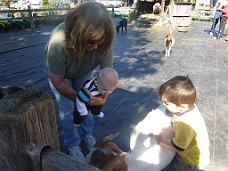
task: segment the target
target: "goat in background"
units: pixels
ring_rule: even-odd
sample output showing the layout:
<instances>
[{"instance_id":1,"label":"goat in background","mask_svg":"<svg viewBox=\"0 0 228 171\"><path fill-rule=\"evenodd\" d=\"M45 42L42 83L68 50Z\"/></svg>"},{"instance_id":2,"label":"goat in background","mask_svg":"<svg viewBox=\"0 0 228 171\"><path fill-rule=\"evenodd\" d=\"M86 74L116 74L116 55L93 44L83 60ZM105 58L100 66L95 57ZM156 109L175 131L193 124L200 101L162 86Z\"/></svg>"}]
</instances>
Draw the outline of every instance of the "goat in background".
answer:
<instances>
[{"instance_id":1,"label":"goat in background","mask_svg":"<svg viewBox=\"0 0 228 171\"><path fill-rule=\"evenodd\" d=\"M170 57L171 49L175 42L174 35L173 37L172 30L170 33L165 36L166 50L165 56L168 57Z\"/></svg>"}]
</instances>

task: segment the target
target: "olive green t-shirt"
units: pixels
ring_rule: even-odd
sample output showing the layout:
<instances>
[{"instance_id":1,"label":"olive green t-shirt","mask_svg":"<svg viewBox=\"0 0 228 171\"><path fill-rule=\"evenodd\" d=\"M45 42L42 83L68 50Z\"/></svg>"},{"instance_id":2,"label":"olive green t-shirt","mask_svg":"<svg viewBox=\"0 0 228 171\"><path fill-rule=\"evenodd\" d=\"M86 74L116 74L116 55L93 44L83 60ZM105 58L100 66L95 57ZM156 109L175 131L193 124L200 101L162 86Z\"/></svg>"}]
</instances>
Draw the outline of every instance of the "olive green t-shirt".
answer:
<instances>
[{"instance_id":1,"label":"olive green t-shirt","mask_svg":"<svg viewBox=\"0 0 228 171\"><path fill-rule=\"evenodd\" d=\"M87 74L94 69L95 69L99 64L101 69L105 67L113 67L113 56L112 49L109 49L105 56L101 58L96 54L96 50L91 51L87 51L86 56L83 60L77 57L70 51L66 48L65 34L64 31L65 23L62 23L56 27L52 32L52 33L49 38L49 40L45 48L45 51L44 64L46 68L47 69L53 73L57 75L65 75L65 78L75 78L83 76Z\"/></svg>"}]
</instances>

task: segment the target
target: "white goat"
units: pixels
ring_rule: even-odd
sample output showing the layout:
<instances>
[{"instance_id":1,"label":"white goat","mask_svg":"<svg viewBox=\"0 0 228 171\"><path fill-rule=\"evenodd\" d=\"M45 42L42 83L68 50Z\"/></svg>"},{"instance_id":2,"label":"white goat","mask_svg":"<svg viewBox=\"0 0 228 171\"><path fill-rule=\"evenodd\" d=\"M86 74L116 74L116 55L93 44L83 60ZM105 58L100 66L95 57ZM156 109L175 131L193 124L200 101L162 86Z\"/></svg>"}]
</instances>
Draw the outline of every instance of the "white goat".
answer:
<instances>
[{"instance_id":1,"label":"white goat","mask_svg":"<svg viewBox=\"0 0 228 171\"><path fill-rule=\"evenodd\" d=\"M118 135L111 135L104 138L104 139L97 142L94 147L86 157L86 162L105 171L159 171L169 164L175 155L175 152L165 148L158 144L154 139L149 137L148 134L151 133L161 132L162 136L168 139L172 139L174 136L174 130L170 125L171 118L165 115L165 108L162 104L156 109L151 111L145 118L145 119L138 123L133 130L131 135L130 144L131 152L127 153L124 152L117 147L117 145L112 142L108 142L112 139Z\"/></svg>"}]
</instances>

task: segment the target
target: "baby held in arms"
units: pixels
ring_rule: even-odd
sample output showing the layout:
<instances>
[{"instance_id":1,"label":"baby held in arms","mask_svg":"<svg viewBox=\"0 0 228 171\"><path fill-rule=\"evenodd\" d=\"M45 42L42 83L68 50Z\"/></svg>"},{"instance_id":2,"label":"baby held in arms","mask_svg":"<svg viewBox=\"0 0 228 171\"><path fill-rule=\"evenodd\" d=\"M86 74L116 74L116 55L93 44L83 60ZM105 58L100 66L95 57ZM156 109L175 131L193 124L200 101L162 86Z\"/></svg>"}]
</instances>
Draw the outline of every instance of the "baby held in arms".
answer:
<instances>
[{"instance_id":1,"label":"baby held in arms","mask_svg":"<svg viewBox=\"0 0 228 171\"><path fill-rule=\"evenodd\" d=\"M84 118L88 115L88 111L90 110L93 115L97 115L101 119L104 115L103 111L102 113L101 111L102 105L96 106L91 106L87 103L90 99L91 96L97 96L102 97L106 94L111 94L116 87L117 87L119 78L117 71L115 69L108 67L101 69L100 72L96 75L92 78L92 79L85 82L83 87L79 90L76 100L76 105L73 113L74 117L73 122L77 125L81 124Z\"/></svg>"}]
</instances>

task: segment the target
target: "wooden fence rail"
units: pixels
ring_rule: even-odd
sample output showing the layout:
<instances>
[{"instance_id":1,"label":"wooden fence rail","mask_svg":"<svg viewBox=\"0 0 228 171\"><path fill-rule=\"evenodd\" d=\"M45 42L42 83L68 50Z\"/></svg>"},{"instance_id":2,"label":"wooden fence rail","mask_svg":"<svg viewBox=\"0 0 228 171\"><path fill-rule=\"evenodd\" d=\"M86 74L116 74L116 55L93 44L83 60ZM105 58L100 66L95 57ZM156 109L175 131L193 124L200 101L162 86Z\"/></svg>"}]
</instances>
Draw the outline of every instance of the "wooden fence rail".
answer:
<instances>
[{"instance_id":1,"label":"wooden fence rail","mask_svg":"<svg viewBox=\"0 0 228 171\"><path fill-rule=\"evenodd\" d=\"M60 15L55 14L55 15L45 15L41 16L37 15L38 13L43 12L48 12L48 13L51 12L55 11L60 13L60 11L66 11L70 10L70 8L61 8L45 9L31 9L31 7L32 6L28 5L28 9L26 10L0 10L0 13L14 13L12 14L16 13L20 13L27 12L28 14L28 16L13 17L9 18L8 17L6 18L1 18L0 21L11 20L21 20L28 19L30 22L31 27L33 30L34 26L34 19L39 18L49 18L58 16ZM66 15L65 14L65 12L61 15L62 16Z\"/></svg>"},{"instance_id":2,"label":"wooden fence rail","mask_svg":"<svg viewBox=\"0 0 228 171\"><path fill-rule=\"evenodd\" d=\"M27 12L28 14L28 16L13 17L9 18L8 17L4 18L0 18L0 21L13 20L21 20L28 19L30 22L31 27L33 30L34 26L34 19L39 18L48 18L55 17L60 16L58 15L64 16L66 12L70 10L70 8L61 8L43 9L31 9L31 7L32 6L28 5L28 9L26 10L0 10L0 13L4 14L5 13L20 13ZM114 6L111 8L107 8L110 13L111 11L111 16L114 17ZM41 12L48 12L48 15L36 15L40 13ZM53 15L50 15L49 12L54 12L54 11L58 12ZM61 11L63 11L62 15L61 12Z\"/></svg>"},{"instance_id":3,"label":"wooden fence rail","mask_svg":"<svg viewBox=\"0 0 228 171\"><path fill-rule=\"evenodd\" d=\"M41 168L42 166L42 171L101 171L101 170L95 167L84 162L79 161L66 154L61 152L62 151L47 149L49 148L44 148L41 153L40 158L41 156L41 164L42 162Z\"/></svg>"}]
</instances>

